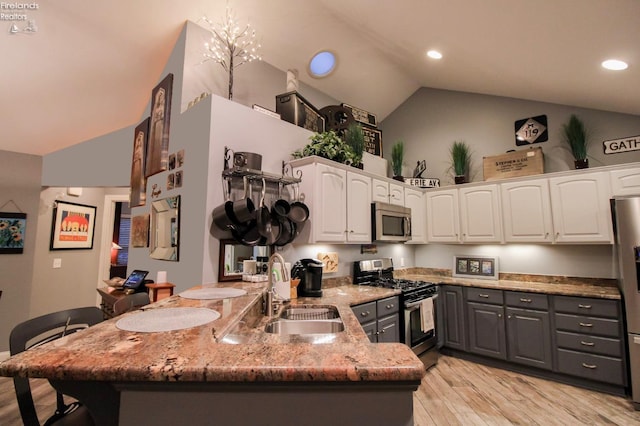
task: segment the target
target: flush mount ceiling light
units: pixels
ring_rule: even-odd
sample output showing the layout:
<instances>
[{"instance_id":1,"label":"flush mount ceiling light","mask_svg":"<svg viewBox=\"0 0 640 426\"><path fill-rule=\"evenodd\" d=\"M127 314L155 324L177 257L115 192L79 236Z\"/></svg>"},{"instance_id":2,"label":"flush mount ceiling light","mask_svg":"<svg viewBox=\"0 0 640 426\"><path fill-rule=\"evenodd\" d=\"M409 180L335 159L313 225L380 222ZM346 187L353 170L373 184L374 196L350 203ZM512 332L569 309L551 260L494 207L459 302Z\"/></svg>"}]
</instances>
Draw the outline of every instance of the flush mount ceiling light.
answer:
<instances>
[{"instance_id":1,"label":"flush mount ceiling light","mask_svg":"<svg viewBox=\"0 0 640 426\"><path fill-rule=\"evenodd\" d=\"M427 56L433 59L441 59L443 56L439 51L435 50L430 50L427 52Z\"/></svg>"},{"instance_id":2,"label":"flush mount ceiling light","mask_svg":"<svg viewBox=\"0 0 640 426\"><path fill-rule=\"evenodd\" d=\"M311 76L318 78L322 78L327 76L332 73L335 69L337 64L336 55L332 52L328 50L324 50L315 54L310 61L309 64L308 70Z\"/></svg>"},{"instance_id":3,"label":"flush mount ceiling light","mask_svg":"<svg viewBox=\"0 0 640 426\"><path fill-rule=\"evenodd\" d=\"M625 62L620 60L614 59L610 59L602 62L602 67L609 70L616 70L614 71L624 70L628 68L628 64Z\"/></svg>"}]
</instances>

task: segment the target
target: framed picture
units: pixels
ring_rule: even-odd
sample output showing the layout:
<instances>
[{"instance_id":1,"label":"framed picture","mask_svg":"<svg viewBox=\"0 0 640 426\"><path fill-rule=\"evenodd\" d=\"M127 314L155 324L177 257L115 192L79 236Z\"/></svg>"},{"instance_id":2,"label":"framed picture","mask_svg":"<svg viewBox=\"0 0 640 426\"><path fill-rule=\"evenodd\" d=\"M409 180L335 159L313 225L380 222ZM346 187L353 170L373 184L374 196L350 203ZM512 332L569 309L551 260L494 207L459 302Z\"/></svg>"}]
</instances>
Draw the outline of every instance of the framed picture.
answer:
<instances>
[{"instance_id":1,"label":"framed picture","mask_svg":"<svg viewBox=\"0 0 640 426\"><path fill-rule=\"evenodd\" d=\"M152 90L149 136L145 164L145 178L162 171L167 170L171 108L173 74L169 74Z\"/></svg>"},{"instance_id":2,"label":"framed picture","mask_svg":"<svg viewBox=\"0 0 640 426\"><path fill-rule=\"evenodd\" d=\"M144 166L147 147L150 118L147 118L135 128L134 135L134 139L131 174L131 182L130 207L143 206L146 202L146 185L145 170Z\"/></svg>"},{"instance_id":3,"label":"framed picture","mask_svg":"<svg viewBox=\"0 0 640 426\"><path fill-rule=\"evenodd\" d=\"M27 215L23 213L0 212L0 254L18 254L23 253L26 224L26 219Z\"/></svg>"},{"instance_id":4,"label":"framed picture","mask_svg":"<svg viewBox=\"0 0 640 426\"><path fill-rule=\"evenodd\" d=\"M54 204L50 246L50 250L92 249L93 245L95 226L96 212L97 208L93 206L79 204L62 201L58 201Z\"/></svg>"},{"instance_id":5,"label":"framed picture","mask_svg":"<svg viewBox=\"0 0 640 426\"><path fill-rule=\"evenodd\" d=\"M143 214L143 215L132 216L131 231L131 247L149 247L149 234L150 214Z\"/></svg>"},{"instance_id":6,"label":"framed picture","mask_svg":"<svg viewBox=\"0 0 640 426\"><path fill-rule=\"evenodd\" d=\"M462 256L454 256L454 262L453 277L459 277L489 279L498 280L499 276L498 257Z\"/></svg>"}]
</instances>

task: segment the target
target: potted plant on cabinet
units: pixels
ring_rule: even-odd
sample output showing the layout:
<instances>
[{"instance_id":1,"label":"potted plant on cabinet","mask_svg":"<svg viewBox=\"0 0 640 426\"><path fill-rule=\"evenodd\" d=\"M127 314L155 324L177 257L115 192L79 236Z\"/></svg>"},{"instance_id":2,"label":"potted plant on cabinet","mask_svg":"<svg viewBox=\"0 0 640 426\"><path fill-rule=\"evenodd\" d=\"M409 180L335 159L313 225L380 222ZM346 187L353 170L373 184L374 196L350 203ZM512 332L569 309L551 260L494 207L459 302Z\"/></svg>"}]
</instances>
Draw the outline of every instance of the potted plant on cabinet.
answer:
<instances>
[{"instance_id":1,"label":"potted plant on cabinet","mask_svg":"<svg viewBox=\"0 0 640 426\"><path fill-rule=\"evenodd\" d=\"M456 184L460 184L468 182L468 176L471 162L470 155L470 150L465 141L454 141L454 142L450 149L451 161L451 169L454 175L454 181Z\"/></svg>"},{"instance_id":2,"label":"potted plant on cabinet","mask_svg":"<svg viewBox=\"0 0 640 426\"><path fill-rule=\"evenodd\" d=\"M364 149L364 134L362 128L359 124L354 122L349 125L344 134L344 139L346 143L350 146L354 154L353 163L354 166L362 169L363 167L362 161Z\"/></svg>"},{"instance_id":3,"label":"potted plant on cabinet","mask_svg":"<svg viewBox=\"0 0 640 426\"><path fill-rule=\"evenodd\" d=\"M576 169L588 168L589 166L587 155L588 143L588 132L582 120L574 114L569 117L569 121L562 126L562 135L563 139L571 151L574 158L574 165Z\"/></svg>"},{"instance_id":4,"label":"potted plant on cabinet","mask_svg":"<svg viewBox=\"0 0 640 426\"><path fill-rule=\"evenodd\" d=\"M351 147L339 137L335 131L332 130L327 132L317 133L310 137L311 142L301 149L294 151L291 155L297 159L315 155L344 164L350 165L354 163L354 153Z\"/></svg>"},{"instance_id":5,"label":"potted plant on cabinet","mask_svg":"<svg viewBox=\"0 0 640 426\"><path fill-rule=\"evenodd\" d=\"M393 173L393 179L405 182L402 174L402 169L404 153L404 143L400 139L397 143L392 146L391 164Z\"/></svg>"}]
</instances>

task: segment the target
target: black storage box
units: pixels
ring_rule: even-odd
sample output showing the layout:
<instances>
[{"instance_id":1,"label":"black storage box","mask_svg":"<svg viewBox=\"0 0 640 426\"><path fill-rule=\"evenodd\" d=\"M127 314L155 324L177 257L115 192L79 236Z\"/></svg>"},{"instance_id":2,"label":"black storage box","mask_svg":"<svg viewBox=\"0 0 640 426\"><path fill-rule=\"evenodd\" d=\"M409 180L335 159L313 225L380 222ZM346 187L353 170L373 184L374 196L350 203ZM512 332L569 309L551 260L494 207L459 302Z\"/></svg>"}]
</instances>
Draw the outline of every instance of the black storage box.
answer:
<instances>
[{"instance_id":1,"label":"black storage box","mask_svg":"<svg viewBox=\"0 0 640 426\"><path fill-rule=\"evenodd\" d=\"M319 133L324 132L325 128L325 121L320 112L298 93L294 91L282 94L276 96L276 113L280 114L281 119L311 131Z\"/></svg>"}]
</instances>

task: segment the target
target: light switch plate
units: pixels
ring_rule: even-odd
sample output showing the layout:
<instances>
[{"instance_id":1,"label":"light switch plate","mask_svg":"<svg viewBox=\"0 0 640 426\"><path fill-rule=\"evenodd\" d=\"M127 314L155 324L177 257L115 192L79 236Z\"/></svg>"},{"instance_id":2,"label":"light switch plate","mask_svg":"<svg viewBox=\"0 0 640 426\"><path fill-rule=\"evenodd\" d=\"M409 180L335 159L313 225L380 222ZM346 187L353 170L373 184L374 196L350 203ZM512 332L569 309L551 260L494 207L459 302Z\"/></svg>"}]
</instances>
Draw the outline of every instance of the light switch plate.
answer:
<instances>
[{"instance_id":1,"label":"light switch plate","mask_svg":"<svg viewBox=\"0 0 640 426\"><path fill-rule=\"evenodd\" d=\"M53 268L61 268L62 259L60 258L54 258L53 263Z\"/></svg>"}]
</instances>

